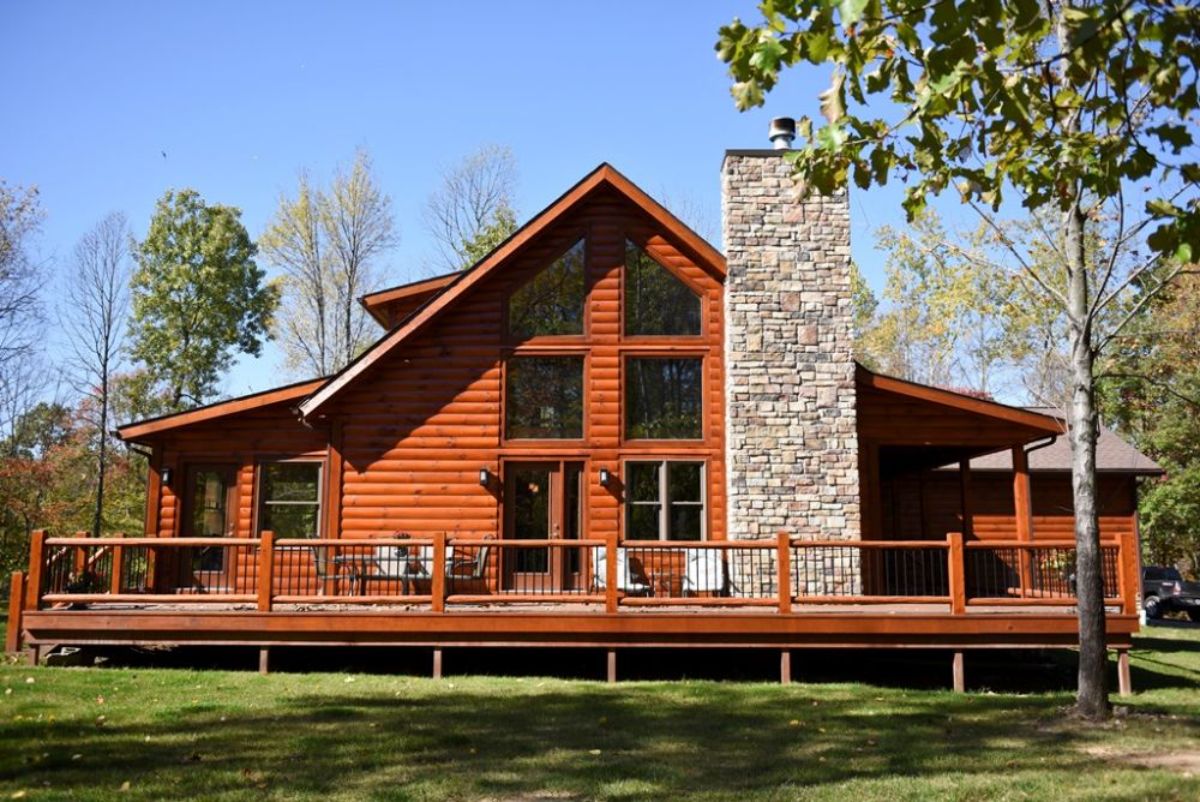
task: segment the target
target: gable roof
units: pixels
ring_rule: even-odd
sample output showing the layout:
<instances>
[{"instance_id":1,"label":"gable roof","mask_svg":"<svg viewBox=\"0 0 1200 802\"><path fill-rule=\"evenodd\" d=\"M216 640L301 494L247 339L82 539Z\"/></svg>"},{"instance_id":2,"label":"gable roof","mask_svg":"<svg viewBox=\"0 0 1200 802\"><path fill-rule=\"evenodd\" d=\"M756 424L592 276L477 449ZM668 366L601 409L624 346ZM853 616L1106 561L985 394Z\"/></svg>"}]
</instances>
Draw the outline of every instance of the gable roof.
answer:
<instances>
[{"instance_id":1,"label":"gable roof","mask_svg":"<svg viewBox=\"0 0 1200 802\"><path fill-rule=\"evenodd\" d=\"M385 328L389 327L387 308L396 302L407 301L415 307L442 290L459 277L460 271L436 276L404 284L367 294L359 298L359 302L374 319Z\"/></svg>"},{"instance_id":2,"label":"gable roof","mask_svg":"<svg viewBox=\"0 0 1200 802\"><path fill-rule=\"evenodd\" d=\"M325 383L326 379L313 379L238 397L185 411L129 423L117 428L117 433L122 440L135 442L155 434L233 414L289 401L294 401L305 398Z\"/></svg>"},{"instance_id":3,"label":"gable roof","mask_svg":"<svg viewBox=\"0 0 1200 802\"><path fill-rule=\"evenodd\" d=\"M455 276L443 289L409 314L403 323L385 335L339 373L332 377L299 406L301 416L310 417L399 345L424 327L457 300L491 275L512 256L596 190L606 188L613 189L638 207L678 240L703 263L725 276L725 258L720 252L608 163L602 163L498 246L472 268Z\"/></svg>"}]
</instances>

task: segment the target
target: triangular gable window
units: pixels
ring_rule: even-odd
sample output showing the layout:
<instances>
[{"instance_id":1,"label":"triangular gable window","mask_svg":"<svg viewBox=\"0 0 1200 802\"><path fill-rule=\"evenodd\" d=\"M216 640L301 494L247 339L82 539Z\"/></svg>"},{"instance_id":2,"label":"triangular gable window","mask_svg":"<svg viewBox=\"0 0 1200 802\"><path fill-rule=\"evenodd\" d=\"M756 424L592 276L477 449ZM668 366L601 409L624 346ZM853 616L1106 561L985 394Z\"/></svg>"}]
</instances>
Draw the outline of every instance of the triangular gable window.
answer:
<instances>
[{"instance_id":1,"label":"triangular gable window","mask_svg":"<svg viewBox=\"0 0 1200 802\"><path fill-rule=\"evenodd\" d=\"M585 293L585 239L579 239L560 257L511 294L508 304L508 330L511 335L520 338L561 335L578 335L583 333Z\"/></svg>"},{"instance_id":2,"label":"triangular gable window","mask_svg":"<svg viewBox=\"0 0 1200 802\"><path fill-rule=\"evenodd\" d=\"M626 246L624 293L624 331L627 336L652 335L685 336L701 334L701 299L676 276L647 254L642 248L627 239Z\"/></svg>"}]
</instances>

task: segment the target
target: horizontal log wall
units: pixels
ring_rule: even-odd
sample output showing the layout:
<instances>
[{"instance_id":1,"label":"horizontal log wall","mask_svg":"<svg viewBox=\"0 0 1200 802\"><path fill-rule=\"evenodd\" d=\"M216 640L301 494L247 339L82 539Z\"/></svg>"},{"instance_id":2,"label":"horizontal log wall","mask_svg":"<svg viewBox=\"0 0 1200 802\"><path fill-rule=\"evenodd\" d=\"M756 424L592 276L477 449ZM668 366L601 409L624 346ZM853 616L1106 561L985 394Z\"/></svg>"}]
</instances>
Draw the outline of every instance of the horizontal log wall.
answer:
<instances>
[{"instance_id":1,"label":"horizontal log wall","mask_svg":"<svg viewBox=\"0 0 1200 802\"><path fill-rule=\"evenodd\" d=\"M883 519L887 538L918 538L943 539L949 531L962 531L959 476L956 471L933 471L883 481ZM973 534L976 539L992 541L1017 538L1017 529L1014 508L1012 474L1005 472L974 471L971 475L971 495ZM1066 473L1033 472L1031 476L1034 540L1071 540L1074 536L1070 478ZM1136 531L1136 495L1133 478L1128 475L1099 475L1097 484L1102 538L1109 539L1120 533Z\"/></svg>"},{"instance_id":2,"label":"horizontal log wall","mask_svg":"<svg viewBox=\"0 0 1200 802\"><path fill-rule=\"evenodd\" d=\"M329 418L342 425L340 531L347 537L384 536L395 533L428 534L439 531L458 536L496 536L502 528L502 482L481 488L478 478L480 467L503 477L505 462L520 459L566 459L585 462L585 536L599 539L622 528L619 482L607 489L598 485L601 466L622 477L622 460L632 457L701 459L708 462L708 533L713 539L725 536L723 429L723 391L721 283L678 246L655 231L640 210L614 194L598 193L562 220L495 275L392 354L329 408ZM705 438L701 442L623 443L621 365L625 348L705 356ZM535 443L503 440L503 357L514 348L585 354L585 431L582 440ZM626 237L646 243L648 251L705 296L703 337L623 339L621 285ZM583 235L588 239L588 295L584 337L547 338L517 344L505 338L504 310L509 293L547 266Z\"/></svg>"}]
</instances>

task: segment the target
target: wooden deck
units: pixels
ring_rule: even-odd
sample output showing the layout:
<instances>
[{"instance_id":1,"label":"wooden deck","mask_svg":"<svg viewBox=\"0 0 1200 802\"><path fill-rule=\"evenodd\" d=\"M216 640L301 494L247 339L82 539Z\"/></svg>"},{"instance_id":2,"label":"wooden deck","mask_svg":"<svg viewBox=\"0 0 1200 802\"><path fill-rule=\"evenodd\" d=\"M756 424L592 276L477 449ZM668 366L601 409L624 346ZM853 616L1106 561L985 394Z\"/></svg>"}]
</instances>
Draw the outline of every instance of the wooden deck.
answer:
<instances>
[{"instance_id":1,"label":"wooden deck","mask_svg":"<svg viewBox=\"0 0 1200 802\"><path fill-rule=\"evenodd\" d=\"M783 535L768 541L644 542L593 540L537 542L455 538L287 541L222 538L53 538L37 533L29 573L15 574L8 646L24 643L37 651L49 645L239 645L260 647L263 668L272 646L432 646L437 674L442 649L470 647L590 647L608 650L612 678L617 649L648 647L768 648L781 650L781 677L790 677L790 650L810 648L923 648L955 651L955 685L959 685L963 650L998 648L1072 648L1078 637L1069 542L965 542L957 533L943 542L798 541ZM1126 666L1132 635L1138 628L1134 539L1129 535L1103 544L1108 641ZM513 585L507 568L518 554L542 555L555 548L574 556L576 586ZM390 549L404 549L399 563Z\"/></svg>"}]
</instances>

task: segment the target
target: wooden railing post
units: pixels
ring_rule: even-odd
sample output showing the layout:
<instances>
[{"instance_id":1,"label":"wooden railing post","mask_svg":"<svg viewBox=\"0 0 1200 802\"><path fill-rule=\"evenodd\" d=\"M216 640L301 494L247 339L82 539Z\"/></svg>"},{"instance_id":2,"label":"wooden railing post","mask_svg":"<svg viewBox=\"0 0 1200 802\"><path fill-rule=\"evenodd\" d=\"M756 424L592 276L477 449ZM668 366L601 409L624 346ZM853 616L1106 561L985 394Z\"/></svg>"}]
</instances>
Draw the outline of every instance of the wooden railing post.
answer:
<instances>
[{"instance_id":1,"label":"wooden railing post","mask_svg":"<svg viewBox=\"0 0 1200 802\"><path fill-rule=\"evenodd\" d=\"M87 553L84 547L75 545L73 555L73 572L76 579L81 579L83 574L88 568L87 557ZM77 538L85 538L90 537L90 533L85 531L77 531L74 536Z\"/></svg>"},{"instance_id":2,"label":"wooden railing post","mask_svg":"<svg viewBox=\"0 0 1200 802\"><path fill-rule=\"evenodd\" d=\"M445 607L446 563L447 540L444 532L439 531L433 534L433 564L431 572L431 606L433 612L443 612Z\"/></svg>"},{"instance_id":3,"label":"wooden railing post","mask_svg":"<svg viewBox=\"0 0 1200 802\"><path fill-rule=\"evenodd\" d=\"M952 532L947 534L948 544L948 579L951 613L955 615L965 614L966 608L965 553L963 533L958 532Z\"/></svg>"},{"instance_id":4,"label":"wooden railing post","mask_svg":"<svg viewBox=\"0 0 1200 802\"><path fill-rule=\"evenodd\" d=\"M46 530L41 529L33 531L31 538L29 571L27 579L26 604L26 609L33 610L40 609L43 578L43 570L45 559L45 540L47 536Z\"/></svg>"},{"instance_id":5,"label":"wooden railing post","mask_svg":"<svg viewBox=\"0 0 1200 802\"><path fill-rule=\"evenodd\" d=\"M1136 615L1138 599L1141 591L1141 582L1138 568L1137 539L1134 532L1123 532L1118 537L1118 552L1117 556L1118 568L1119 592L1122 599L1124 612L1130 615Z\"/></svg>"},{"instance_id":6,"label":"wooden railing post","mask_svg":"<svg viewBox=\"0 0 1200 802\"><path fill-rule=\"evenodd\" d=\"M791 574L791 539L788 532L780 530L777 536L777 575L778 609L781 614L789 614L792 610Z\"/></svg>"},{"instance_id":7,"label":"wooden railing post","mask_svg":"<svg viewBox=\"0 0 1200 802\"><path fill-rule=\"evenodd\" d=\"M5 645L5 651L10 654L19 651L21 644L22 617L25 600L25 572L17 571L12 573Z\"/></svg>"},{"instance_id":8,"label":"wooden railing post","mask_svg":"<svg viewBox=\"0 0 1200 802\"><path fill-rule=\"evenodd\" d=\"M125 536L123 532L119 532L114 535L116 542L111 548L111 564L110 593L115 595L120 594L123 586L124 545L120 545L120 540Z\"/></svg>"},{"instance_id":9,"label":"wooden railing post","mask_svg":"<svg viewBox=\"0 0 1200 802\"><path fill-rule=\"evenodd\" d=\"M259 611L268 612L272 610L272 586L274 570L274 533L270 530L262 531L259 553L259 569L257 595L257 605Z\"/></svg>"},{"instance_id":10,"label":"wooden railing post","mask_svg":"<svg viewBox=\"0 0 1200 802\"><path fill-rule=\"evenodd\" d=\"M616 532L607 532L606 537L605 583L606 609L608 613L618 613L619 591L617 586L618 578L618 541Z\"/></svg>"}]
</instances>

